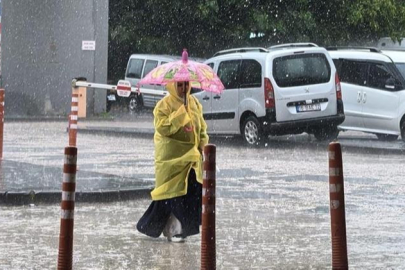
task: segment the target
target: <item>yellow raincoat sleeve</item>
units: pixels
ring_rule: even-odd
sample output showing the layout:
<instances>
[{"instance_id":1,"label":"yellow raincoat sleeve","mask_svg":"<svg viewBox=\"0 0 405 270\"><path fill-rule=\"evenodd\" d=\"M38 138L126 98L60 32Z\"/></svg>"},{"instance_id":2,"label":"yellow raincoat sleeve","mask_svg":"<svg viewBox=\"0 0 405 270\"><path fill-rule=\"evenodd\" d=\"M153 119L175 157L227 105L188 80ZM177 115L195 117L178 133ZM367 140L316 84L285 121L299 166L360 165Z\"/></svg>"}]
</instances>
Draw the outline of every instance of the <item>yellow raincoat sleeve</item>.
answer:
<instances>
[{"instance_id":1,"label":"yellow raincoat sleeve","mask_svg":"<svg viewBox=\"0 0 405 270\"><path fill-rule=\"evenodd\" d=\"M157 132L164 136L169 136L177 132L180 128L184 126L191 121L191 119L188 114L184 105L183 105L177 110L171 113L169 108L163 104L159 104L162 106L156 106L154 112L155 120L155 128Z\"/></svg>"}]
</instances>

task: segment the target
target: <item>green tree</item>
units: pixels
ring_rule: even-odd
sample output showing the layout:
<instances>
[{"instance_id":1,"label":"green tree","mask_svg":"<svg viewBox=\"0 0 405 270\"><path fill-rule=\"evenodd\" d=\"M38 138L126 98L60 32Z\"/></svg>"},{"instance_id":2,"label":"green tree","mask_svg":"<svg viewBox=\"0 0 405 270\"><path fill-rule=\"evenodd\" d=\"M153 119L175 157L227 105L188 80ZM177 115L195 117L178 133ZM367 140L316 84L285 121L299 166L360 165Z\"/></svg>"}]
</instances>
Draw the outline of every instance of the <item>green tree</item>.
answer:
<instances>
[{"instance_id":1,"label":"green tree","mask_svg":"<svg viewBox=\"0 0 405 270\"><path fill-rule=\"evenodd\" d=\"M261 0L186 0L178 1L156 0L123 0L119 1L110 1L109 38L109 78L114 81L123 78L126 65L129 55L133 53L147 53L180 55L183 48L187 48L191 57L209 57L215 52L219 50L243 46L256 46L267 47L274 44L290 42L314 42L322 46L331 45L343 45L354 43L372 42L383 36L391 36L394 40L405 36L405 4L403 0ZM265 33L262 37L250 38L251 33Z\"/></svg>"}]
</instances>

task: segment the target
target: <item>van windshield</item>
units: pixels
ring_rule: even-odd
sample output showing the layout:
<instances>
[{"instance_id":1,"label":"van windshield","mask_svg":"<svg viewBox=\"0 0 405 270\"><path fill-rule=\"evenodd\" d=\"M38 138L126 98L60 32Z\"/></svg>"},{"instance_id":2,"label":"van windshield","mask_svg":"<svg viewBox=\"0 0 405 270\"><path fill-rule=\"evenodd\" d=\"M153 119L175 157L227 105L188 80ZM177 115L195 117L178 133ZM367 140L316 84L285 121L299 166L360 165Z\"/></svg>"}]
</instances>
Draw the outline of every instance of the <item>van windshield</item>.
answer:
<instances>
[{"instance_id":1,"label":"van windshield","mask_svg":"<svg viewBox=\"0 0 405 270\"><path fill-rule=\"evenodd\" d=\"M331 77L331 69L328 61L325 55L321 53L314 53L312 54L304 54L279 57L274 59L273 72L274 79L279 87L289 87L325 83L329 82Z\"/></svg>"},{"instance_id":2,"label":"van windshield","mask_svg":"<svg viewBox=\"0 0 405 270\"><path fill-rule=\"evenodd\" d=\"M405 63L396 63L396 66L400 72L403 78L405 79Z\"/></svg>"}]
</instances>

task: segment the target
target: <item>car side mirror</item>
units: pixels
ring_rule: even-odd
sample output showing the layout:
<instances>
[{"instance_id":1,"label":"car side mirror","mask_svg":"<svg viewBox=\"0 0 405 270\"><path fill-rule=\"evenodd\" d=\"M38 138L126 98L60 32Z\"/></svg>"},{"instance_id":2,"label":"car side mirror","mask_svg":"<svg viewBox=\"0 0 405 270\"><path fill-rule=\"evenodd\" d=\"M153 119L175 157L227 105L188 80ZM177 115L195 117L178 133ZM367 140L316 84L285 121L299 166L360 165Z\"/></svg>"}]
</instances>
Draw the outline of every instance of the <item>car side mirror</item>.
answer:
<instances>
[{"instance_id":1,"label":"car side mirror","mask_svg":"<svg viewBox=\"0 0 405 270\"><path fill-rule=\"evenodd\" d=\"M390 78L386 80L385 84L385 88L388 89L394 90L395 88L395 80L394 78Z\"/></svg>"}]
</instances>

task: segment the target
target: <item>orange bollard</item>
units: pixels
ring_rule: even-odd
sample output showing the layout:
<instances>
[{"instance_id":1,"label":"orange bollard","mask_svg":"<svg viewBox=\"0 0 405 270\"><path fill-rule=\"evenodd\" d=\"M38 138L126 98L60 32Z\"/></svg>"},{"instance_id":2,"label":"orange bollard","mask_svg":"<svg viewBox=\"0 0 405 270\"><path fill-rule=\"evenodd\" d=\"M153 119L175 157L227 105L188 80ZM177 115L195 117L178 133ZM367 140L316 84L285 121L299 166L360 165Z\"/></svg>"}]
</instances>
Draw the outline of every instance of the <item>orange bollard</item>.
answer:
<instances>
[{"instance_id":1,"label":"orange bollard","mask_svg":"<svg viewBox=\"0 0 405 270\"><path fill-rule=\"evenodd\" d=\"M0 89L0 159L4 158L3 157L3 143L4 125L4 115L5 89Z\"/></svg>"},{"instance_id":2,"label":"orange bollard","mask_svg":"<svg viewBox=\"0 0 405 270\"><path fill-rule=\"evenodd\" d=\"M212 270L216 269L216 246L215 223L215 200L216 162L216 146L212 144L209 144L204 147L204 160L203 167L204 171L202 197L202 224L201 247L201 269L206 270Z\"/></svg>"},{"instance_id":3,"label":"orange bollard","mask_svg":"<svg viewBox=\"0 0 405 270\"><path fill-rule=\"evenodd\" d=\"M344 195L344 181L343 176L342 155L340 143L336 142L331 142L329 145L329 179L330 201L331 228L332 248L332 270L348 269L347 243L346 236L345 206Z\"/></svg>"},{"instance_id":4,"label":"orange bollard","mask_svg":"<svg viewBox=\"0 0 405 270\"><path fill-rule=\"evenodd\" d=\"M58 270L72 269L73 247L73 239L74 217L75 197L76 175L77 153L77 147L65 147L65 158L63 170L62 198L61 205L61 214L60 233L59 242L58 265Z\"/></svg>"},{"instance_id":5,"label":"orange bollard","mask_svg":"<svg viewBox=\"0 0 405 270\"><path fill-rule=\"evenodd\" d=\"M72 93L71 108L71 112L69 116L69 146L74 146L75 148L77 141L77 133L78 113L79 97L78 88L74 86L75 80L72 83Z\"/></svg>"}]
</instances>

